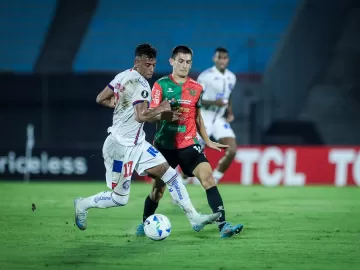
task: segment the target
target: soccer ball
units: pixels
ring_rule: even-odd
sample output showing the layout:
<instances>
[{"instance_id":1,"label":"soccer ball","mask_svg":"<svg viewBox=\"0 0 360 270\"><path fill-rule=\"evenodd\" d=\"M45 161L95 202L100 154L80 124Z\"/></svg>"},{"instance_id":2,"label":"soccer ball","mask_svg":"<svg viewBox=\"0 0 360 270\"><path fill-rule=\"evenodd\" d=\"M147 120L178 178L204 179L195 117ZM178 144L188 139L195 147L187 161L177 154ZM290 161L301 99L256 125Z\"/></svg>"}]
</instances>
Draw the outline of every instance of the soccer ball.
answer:
<instances>
[{"instance_id":1,"label":"soccer ball","mask_svg":"<svg viewBox=\"0 0 360 270\"><path fill-rule=\"evenodd\" d=\"M169 236L171 231L171 224L168 218L165 216L161 214L154 214L150 216L144 221L144 229L146 236L155 241L163 240Z\"/></svg>"}]
</instances>

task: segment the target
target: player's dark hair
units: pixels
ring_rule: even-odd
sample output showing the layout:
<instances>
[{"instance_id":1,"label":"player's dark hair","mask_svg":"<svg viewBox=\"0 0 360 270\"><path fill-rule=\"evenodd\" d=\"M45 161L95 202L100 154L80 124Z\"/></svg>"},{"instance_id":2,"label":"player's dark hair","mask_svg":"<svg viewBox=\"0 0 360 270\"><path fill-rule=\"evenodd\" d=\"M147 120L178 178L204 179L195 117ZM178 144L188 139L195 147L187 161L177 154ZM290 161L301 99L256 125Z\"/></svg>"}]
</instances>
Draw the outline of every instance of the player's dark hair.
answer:
<instances>
[{"instance_id":1,"label":"player's dark hair","mask_svg":"<svg viewBox=\"0 0 360 270\"><path fill-rule=\"evenodd\" d=\"M215 49L215 54L216 52L223 53L228 53L228 50L226 48L222 47L219 47Z\"/></svg>"},{"instance_id":2,"label":"player's dark hair","mask_svg":"<svg viewBox=\"0 0 360 270\"><path fill-rule=\"evenodd\" d=\"M193 55L193 51L188 46L184 45L181 45L177 46L173 49L171 58L175 59L177 55L177 54L181 53Z\"/></svg>"},{"instance_id":3,"label":"player's dark hair","mask_svg":"<svg viewBox=\"0 0 360 270\"><path fill-rule=\"evenodd\" d=\"M144 56L148 57L149 59L153 59L157 57L157 49L150 44L148 43L144 43L139 45L138 45L135 50L135 57L139 57Z\"/></svg>"}]
</instances>

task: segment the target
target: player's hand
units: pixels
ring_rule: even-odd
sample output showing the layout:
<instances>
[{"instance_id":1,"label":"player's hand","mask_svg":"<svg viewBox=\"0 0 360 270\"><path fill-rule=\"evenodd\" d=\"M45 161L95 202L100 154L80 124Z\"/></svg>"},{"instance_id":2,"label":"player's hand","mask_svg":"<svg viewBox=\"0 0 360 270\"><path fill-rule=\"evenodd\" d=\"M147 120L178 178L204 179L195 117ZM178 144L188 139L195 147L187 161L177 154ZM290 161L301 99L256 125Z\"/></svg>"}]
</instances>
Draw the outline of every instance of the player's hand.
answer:
<instances>
[{"instance_id":1,"label":"player's hand","mask_svg":"<svg viewBox=\"0 0 360 270\"><path fill-rule=\"evenodd\" d=\"M226 120L228 123L232 123L230 122L234 121L234 116L231 112L231 114L228 114Z\"/></svg>"},{"instance_id":2,"label":"player's hand","mask_svg":"<svg viewBox=\"0 0 360 270\"><path fill-rule=\"evenodd\" d=\"M180 113L176 111L166 111L162 113L161 114L160 119L163 120L167 120L165 121L171 122L178 121L180 116L181 116L181 113Z\"/></svg>"},{"instance_id":3,"label":"player's hand","mask_svg":"<svg viewBox=\"0 0 360 270\"><path fill-rule=\"evenodd\" d=\"M205 142L206 146L212 149L216 150L220 152L222 151L222 148L228 148L229 146L230 145L225 145L214 142L209 140L208 142Z\"/></svg>"},{"instance_id":4,"label":"player's hand","mask_svg":"<svg viewBox=\"0 0 360 270\"><path fill-rule=\"evenodd\" d=\"M171 109L170 102L168 100L164 100L160 103L159 107L161 107L165 110L163 111L171 111Z\"/></svg>"},{"instance_id":5,"label":"player's hand","mask_svg":"<svg viewBox=\"0 0 360 270\"><path fill-rule=\"evenodd\" d=\"M215 101L215 105L219 107L222 107L228 104L228 101L229 100L220 98Z\"/></svg>"},{"instance_id":6,"label":"player's hand","mask_svg":"<svg viewBox=\"0 0 360 270\"><path fill-rule=\"evenodd\" d=\"M111 98L109 102L109 107L111 108L115 108L116 103L115 102L115 97L114 96L112 97Z\"/></svg>"}]
</instances>

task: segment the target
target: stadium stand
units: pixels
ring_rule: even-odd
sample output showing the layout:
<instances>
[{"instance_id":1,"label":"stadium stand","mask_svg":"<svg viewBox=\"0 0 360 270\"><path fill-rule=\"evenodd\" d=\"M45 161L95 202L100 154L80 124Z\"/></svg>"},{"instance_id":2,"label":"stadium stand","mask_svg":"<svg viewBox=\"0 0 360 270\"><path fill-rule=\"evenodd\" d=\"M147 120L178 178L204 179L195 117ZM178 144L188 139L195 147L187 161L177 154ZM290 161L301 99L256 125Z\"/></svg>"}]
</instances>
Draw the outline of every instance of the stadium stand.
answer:
<instances>
[{"instance_id":1,"label":"stadium stand","mask_svg":"<svg viewBox=\"0 0 360 270\"><path fill-rule=\"evenodd\" d=\"M15 1L7 0L0 2L0 42L1 46L0 55L0 71L32 72L43 43L45 36L56 8L56 0L34 0L30 1L26 0L21 0Z\"/></svg>"},{"instance_id":2,"label":"stadium stand","mask_svg":"<svg viewBox=\"0 0 360 270\"><path fill-rule=\"evenodd\" d=\"M204 0L195 1L187 0L182 1L181 6L185 8L180 10L178 5L165 0L157 0L156 6L148 7L149 3L143 0L124 3L120 1L110 0L101 0L73 65L73 69L80 72L93 71L115 71L128 68L133 58L132 52L135 45L145 41L153 43L160 51L157 72L167 72L169 68L167 59L171 48L181 43L186 44L194 49L195 55L194 72L200 71L211 65L211 56L215 47L220 46L225 46L230 50L232 62L230 67L236 72L262 72L279 39L295 11L297 0L272 1L264 0L255 0L250 2L246 0L229 0L221 6L217 1L212 0L208 1ZM146 9L139 9L139 6L146 6Z\"/></svg>"}]
</instances>

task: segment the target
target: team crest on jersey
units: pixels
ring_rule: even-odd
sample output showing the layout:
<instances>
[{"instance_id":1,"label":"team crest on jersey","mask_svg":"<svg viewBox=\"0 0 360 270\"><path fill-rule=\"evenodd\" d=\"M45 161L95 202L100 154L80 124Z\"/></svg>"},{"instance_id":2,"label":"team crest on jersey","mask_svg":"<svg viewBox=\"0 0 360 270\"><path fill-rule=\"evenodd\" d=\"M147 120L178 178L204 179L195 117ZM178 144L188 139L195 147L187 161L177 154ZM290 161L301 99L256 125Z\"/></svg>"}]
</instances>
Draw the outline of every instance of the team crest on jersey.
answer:
<instances>
[{"instance_id":1,"label":"team crest on jersey","mask_svg":"<svg viewBox=\"0 0 360 270\"><path fill-rule=\"evenodd\" d=\"M149 95L148 91L144 90L141 92L141 96L144 98L147 98Z\"/></svg>"},{"instance_id":2,"label":"team crest on jersey","mask_svg":"<svg viewBox=\"0 0 360 270\"><path fill-rule=\"evenodd\" d=\"M196 96L197 92L198 91L190 88L185 88L190 92L188 93L192 96Z\"/></svg>"}]
</instances>

